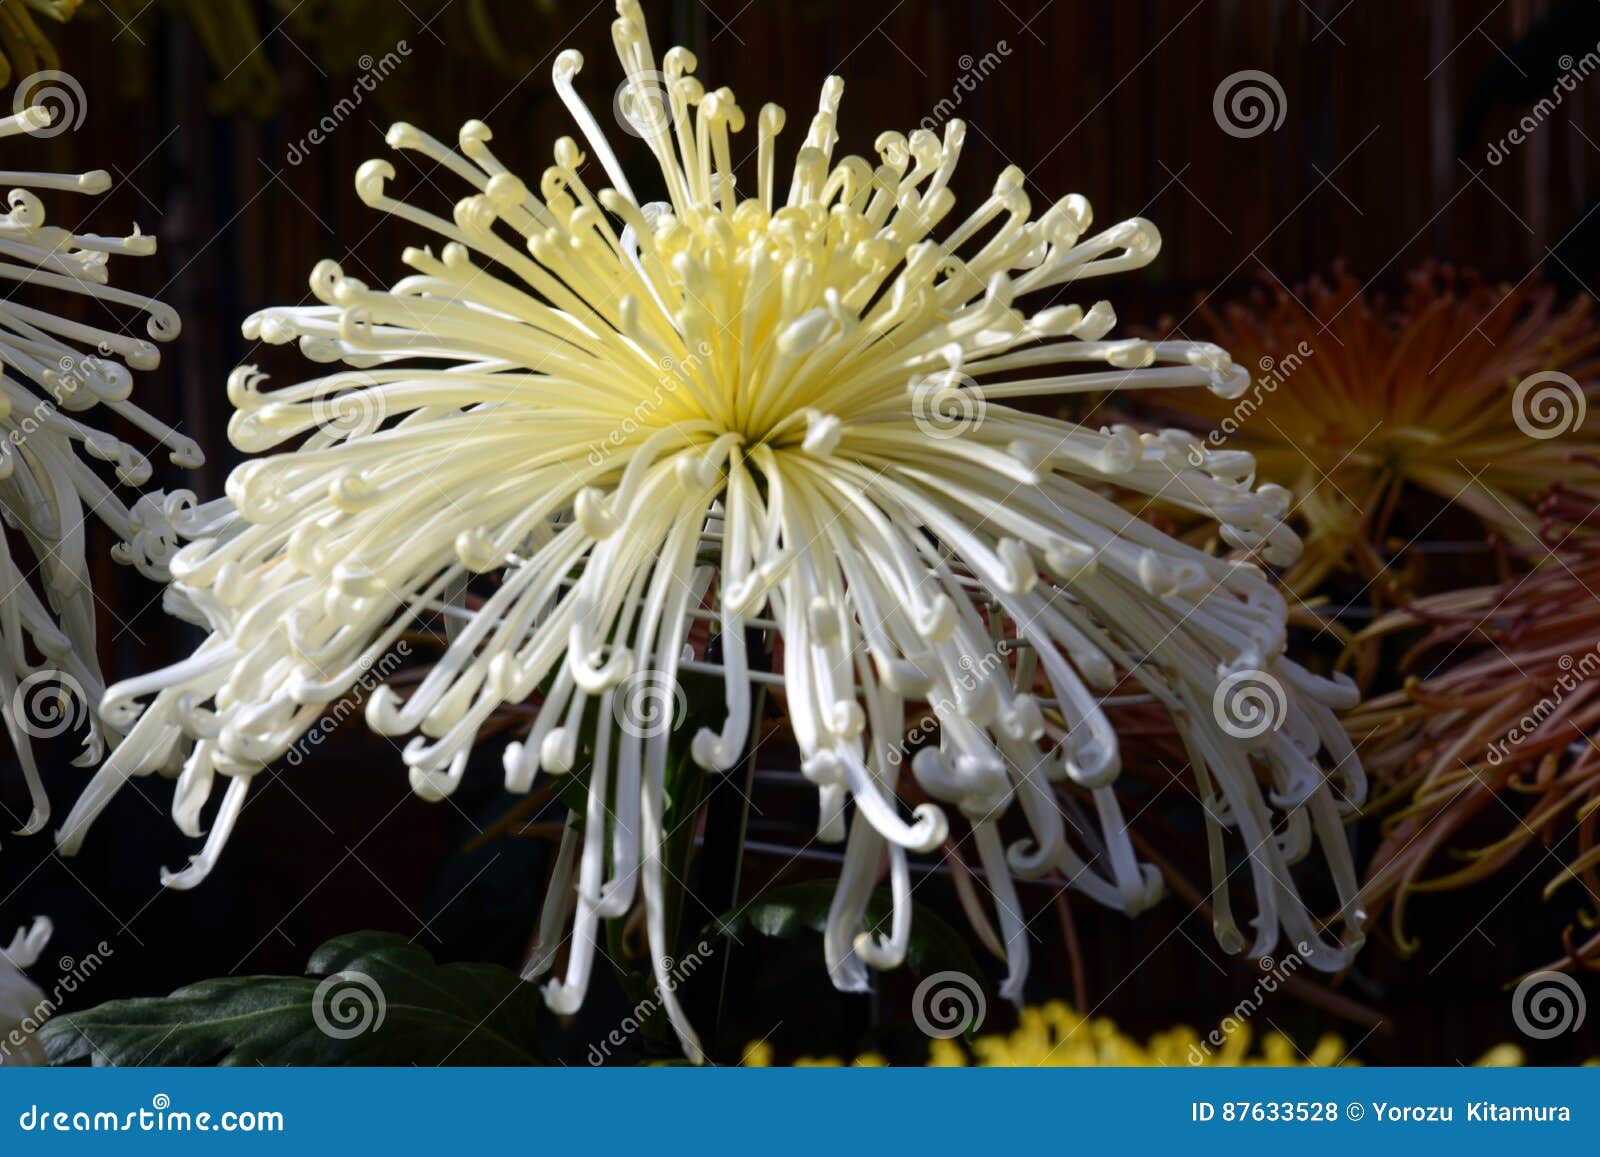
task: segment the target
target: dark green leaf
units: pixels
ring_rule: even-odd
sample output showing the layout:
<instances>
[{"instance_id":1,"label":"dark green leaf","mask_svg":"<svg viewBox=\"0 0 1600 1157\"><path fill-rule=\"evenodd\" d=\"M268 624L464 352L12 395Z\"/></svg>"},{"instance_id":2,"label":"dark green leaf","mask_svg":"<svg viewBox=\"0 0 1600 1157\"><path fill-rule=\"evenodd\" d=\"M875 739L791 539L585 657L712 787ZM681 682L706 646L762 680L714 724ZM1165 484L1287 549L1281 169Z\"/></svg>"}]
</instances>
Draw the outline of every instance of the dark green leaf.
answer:
<instances>
[{"instance_id":1,"label":"dark green leaf","mask_svg":"<svg viewBox=\"0 0 1600 1157\"><path fill-rule=\"evenodd\" d=\"M361 932L335 938L313 953L306 977L272 976L218 978L187 986L166 997L113 1001L83 1012L57 1015L40 1032L53 1065L92 1060L97 1064L128 1065L528 1065L541 1063L537 1030L543 1007L537 988L501 966L482 964L437 965L424 950L390 933Z\"/></svg>"}]
</instances>

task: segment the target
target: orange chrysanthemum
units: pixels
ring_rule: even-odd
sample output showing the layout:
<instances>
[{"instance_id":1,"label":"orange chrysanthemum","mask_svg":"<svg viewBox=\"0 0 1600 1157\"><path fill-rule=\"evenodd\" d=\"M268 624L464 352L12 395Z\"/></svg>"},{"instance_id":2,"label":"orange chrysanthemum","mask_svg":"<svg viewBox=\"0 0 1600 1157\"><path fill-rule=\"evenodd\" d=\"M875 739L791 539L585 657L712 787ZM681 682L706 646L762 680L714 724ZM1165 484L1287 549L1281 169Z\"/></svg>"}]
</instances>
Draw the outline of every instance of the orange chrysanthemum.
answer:
<instances>
[{"instance_id":1,"label":"orange chrysanthemum","mask_svg":"<svg viewBox=\"0 0 1600 1157\"><path fill-rule=\"evenodd\" d=\"M1410 275L1408 292L1394 305L1368 293L1345 271L1295 290L1259 291L1246 303L1198 310L1181 328L1201 331L1258 374L1253 389L1231 403L1189 391L1164 391L1152 397L1164 417L1203 434L1210 448L1246 450L1256 457L1259 480L1290 488L1307 547L1289 582L1302 593L1316 588L1334 571L1352 567L1368 580L1386 571L1400 545L1442 528L1435 523L1448 505L1470 513L1490 532L1524 545L1537 540L1537 521L1529 503L1557 482L1572 479L1574 452L1600 452L1600 443L1581 419L1600 386L1600 344L1588 299L1559 306L1553 289L1536 281L1492 287L1471 274L1429 264Z\"/></svg>"}]
</instances>

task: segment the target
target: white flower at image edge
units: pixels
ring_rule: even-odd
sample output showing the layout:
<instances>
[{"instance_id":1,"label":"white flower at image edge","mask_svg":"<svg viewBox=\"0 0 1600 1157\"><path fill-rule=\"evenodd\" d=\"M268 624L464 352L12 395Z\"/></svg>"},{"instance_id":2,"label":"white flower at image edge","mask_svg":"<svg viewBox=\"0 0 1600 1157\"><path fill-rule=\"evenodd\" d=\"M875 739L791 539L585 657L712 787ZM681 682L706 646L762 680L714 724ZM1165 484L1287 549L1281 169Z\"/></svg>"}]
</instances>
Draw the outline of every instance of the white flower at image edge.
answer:
<instances>
[{"instance_id":1,"label":"white flower at image edge","mask_svg":"<svg viewBox=\"0 0 1600 1157\"><path fill-rule=\"evenodd\" d=\"M31 834L44 828L51 814L30 741L88 724L80 766L99 763L105 746L90 711L103 689L96 659L95 600L88 557L92 520L104 524L119 541L111 555L157 581L167 581L166 563L176 546L166 495L154 491L126 505L115 485L142 488L153 474L145 454L108 429L114 422L138 431L163 448L177 466L196 467L204 460L198 446L131 402L133 371L154 370L160 363L159 343L178 337L180 317L168 304L108 284L111 257L147 257L156 253L155 239L138 231L121 238L79 232L48 221L41 193L65 207L76 197L103 194L113 183L105 170L78 174L0 170L0 186L10 190L0 217L0 298L0 564L0 715L30 791L32 811L19 834ZM0 140L9 141L51 125L52 112L37 105L0 120ZM93 308L62 316L69 297L93 302ZM142 312L146 336L130 332ZM15 139L15 152L26 152L29 141Z\"/></svg>"},{"instance_id":2,"label":"white flower at image edge","mask_svg":"<svg viewBox=\"0 0 1600 1157\"><path fill-rule=\"evenodd\" d=\"M1218 520L1227 543L1281 565L1297 555L1282 488L1252 488L1249 456L1204 448L1188 435L1091 428L1009 407L1008 399L1184 385L1237 395L1250 378L1214 345L1110 339L1115 316L1106 302L1018 307L1151 262L1160 238L1143 219L1094 232L1084 198L1069 195L1037 215L1015 166L965 218L949 189L965 126L878 137L878 160L833 156L842 81L830 77L785 181L775 163L785 113L769 104L755 118L754 193L734 182L748 120L729 89L705 90L684 48L654 60L637 3L621 0L613 35L633 99L668 103L634 123L659 164L666 201L641 199L573 85L582 57L561 53L553 80L590 149L564 138L535 190L497 161L484 123L463 127L457 152L408 124L390 129L389 145L430 160L470 187L446 217L390 196L395 167L369 160L355 182L363 201L443 241L404 252L413 275L382 291L324 261L310 277L318 306L267 309L245 322L246 337L299 346L327 375L267 393L250 366L230 379L234 445L261 455L232 472L225 502L194 509L173 567L176 590L210 621L211 635L187 662L111 687L103 710L132 734L111 756L60 833L67 852L128 776L176 772L176 823L196 837L215 785L226 785L202 850L167 882L190 888L214 866L256 776L411 629L447 623L443 655L405 695L385 682L365 702L371 729L400 737L415 790L436 799L457 787L480 729L504 704L537 703L532 729L504 750L508 790L587 767L587 815L563 843L530 974L548 971L570 935L564 972L544 989L557 1011L576 1010L590 982L601 922L642 904L661 999L690 1058L703 1055L669 982L663 837L678 822L665 791L671 733L604 728L582 749L585 712L609 719L625 681L645 675L666 687L707 656L690 631L708 619L720 637L726 722L693 738L699 766L726 771L746 749L752 714L746 627L767 623L781 638L781 699L819 803L818 838L846 844L824 945L833 982L852 991L906 956L911 920L909 856L944 844L952 808L969 822L1008 950L1007 997L1020 997L1030 950L1012 877L1058 873L1094 899L1135 914L1160 896L1159 872L1136 858L1115 793L1120 747L1101 701L1126 676L1170 711L1187 745L1212 838L1217 932L1231 951L1247 946L1227 906L1226 831L1255 886L1254 953L1268 952L1282 928L1318 968L1340 968L1361 937L1355 877L1340 818L1365 793L1362 770L1331 709L1353 704L1353 688L1314 677L1284 657L1286 606L1259 566L1200 554L1127 513L1116 497L1162 498ZM1245 746L1220 730L1210 706L1218 682L1237 669L1272 672L1288 698L1282 725ZM1331 939L1297 896L1289 866L1320 843L1346 927ZM909 761L916 784L939 804L898 804L908 705L937 715L939 740ZM1054 783L1091 793L1101 830L1068 832ZM867 933L866 905L885 862L894 903L887 931ZM1031 835L1006 847L997 822L1015 802ZM929 420L950 413L976 415L955 437Z\"/></svg>"},{"instance_id":3,"label":"white flower at image edge","mask_svg":"<svg viewBox=\"0 0 1600 1157\"><path fill-rule=\"evenodd\" d=\"M30 928L20 929L7 947L0 951L0 1067L40 1066L46 1063L44 1048L30 1028L38 1023L46 1002L44 993L21 973L37 962L53 931L51 921L38 916ZM19 1034L20 1045L14 1035Z\"/></svg>"}]
</instances>

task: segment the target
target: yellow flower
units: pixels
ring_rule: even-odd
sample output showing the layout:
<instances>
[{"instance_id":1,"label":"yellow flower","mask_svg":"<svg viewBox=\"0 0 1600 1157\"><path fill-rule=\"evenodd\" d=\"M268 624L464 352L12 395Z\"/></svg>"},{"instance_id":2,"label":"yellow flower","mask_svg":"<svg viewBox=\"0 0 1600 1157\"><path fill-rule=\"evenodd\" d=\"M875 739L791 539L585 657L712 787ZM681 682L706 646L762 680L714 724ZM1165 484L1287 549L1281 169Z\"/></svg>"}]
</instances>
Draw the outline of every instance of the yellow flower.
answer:
<instances>
[{"instance_id":1,"label":"yellow flower","mask_svg":"<svg viewBox=\"0 0 1600 1157\"><path fill-rule=\"evenodd\" d=\"M924 1067L1332 1067L1357 1065L1342 1037L1325 1033L1307 1054L1285 1035L1273 1030L1262 1037L1259 1050L1252 1052L1253 1032L1244 1024L1227 1034L1221 1046L1211 1046L1186 1025L1155 1034L1144 1044L1126 1035L1109 1019L1084 1017L1062 1001L1022 1009L1018 1027L1009 1033L979 1037L968 1047L953 1039L931 1039ZM1484 1067L1514 1067L1524 1064L1522 1049L1512 1043L1493 1047L1474 1064ZM748 1045L742 1063L747 1067L768 1067L774 1064L774 1048L765 1041ZM804 1058L793 1060L793 1067L840 1067L845 1063L838 1057ZM858 1067L877 1067L887 1063L880 1054L866 1053L851 1063Z\"/></svg>"},{"instance_id":2,"label":"yellow flower","mask_svg":"<svg viewBox=\"0 0 1600 1157\"><path fill-rule=\"evenodd\" d=\"M1252 1033L1245 1024L1228 1034L1221 1046L1209 1047L1193 1029L1182 1026L1159 1033L1142 1043L1124 1034L1109 1018L1087 1018L1060 1000L1021 1010L1016 1030L976 1038L969 1047L953 1039L931 1039L924 1064L928 1067L1158 1067L1267 1065L1281 1067L1352 1065L1345 1042L1335 1034L1324 1035L1309 1054L1303 1054L1288 1037L1276 1031L1263 1036L1259 1052L1251 1053ZM774 1051L768 1042L749 1045L743 1063L751 1068L773 1065ZM840 1058L805 1058L792 1062L795 1067L841 1066ZM874 1066L886 1063L879 1054L867 1053L852 1062L855 1066Z\"/></svg>"}]
</instances>

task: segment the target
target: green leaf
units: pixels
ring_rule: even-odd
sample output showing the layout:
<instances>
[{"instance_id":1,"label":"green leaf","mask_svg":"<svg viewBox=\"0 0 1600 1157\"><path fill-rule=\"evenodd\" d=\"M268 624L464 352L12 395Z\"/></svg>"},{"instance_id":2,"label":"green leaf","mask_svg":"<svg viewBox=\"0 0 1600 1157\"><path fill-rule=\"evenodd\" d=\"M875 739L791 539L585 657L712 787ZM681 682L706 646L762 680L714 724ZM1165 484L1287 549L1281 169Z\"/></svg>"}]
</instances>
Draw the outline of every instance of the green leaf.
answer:
<instances>
[{"instance_id":1,"label":"green leaf","mask_svg":"<svg viewBox=\"0 0 1600 1157\"><path fill-rule=\"evenodd\" d=\"M538 989L507 969L492 964L436 964L426 951L391 933L360 932L335 938L314 952L305 977L267 976L218 978L187 986L166 997L112 1001L86 1011L55 1016L40 1032L53 1065L85 1061L120 1066L217 1065L327 1066L332 1065L532 1065L542 1063L537 1029L544 1012Z\"/></svg>"},{"instance_id":2,"label":"green leaf","mask_svg":"<svg viewBox=\"0 0 1600 1157\"><path fill-rule=\"evenodd\" d=\"M823 880L782 885L763 892L747 904L711 923L707 932L738 939L745 931L772 938L793 939L808 931L820 935L825 929L837 881ZM919 977L953 969L979 980L985 975L962 936L947 923L921 904L913 903L913 915L906 964ZM892 911L892 895L887 888L877 888L869 900L864 922L868 930L887 929Z\"/></svg>"}]
</instances>

